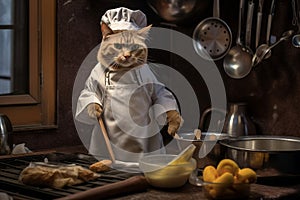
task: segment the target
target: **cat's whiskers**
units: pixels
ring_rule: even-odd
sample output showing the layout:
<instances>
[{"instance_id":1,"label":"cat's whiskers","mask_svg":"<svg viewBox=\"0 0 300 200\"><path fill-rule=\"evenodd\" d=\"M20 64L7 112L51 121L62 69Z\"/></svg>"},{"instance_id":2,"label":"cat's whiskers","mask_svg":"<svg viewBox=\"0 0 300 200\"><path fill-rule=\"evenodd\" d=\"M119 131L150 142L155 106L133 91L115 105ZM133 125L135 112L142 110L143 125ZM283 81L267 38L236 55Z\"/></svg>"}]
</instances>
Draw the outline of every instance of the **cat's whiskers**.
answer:
<instances>
[{"instance_id":1,"label":"cat's whiskers","mask_svg":"<svg viewBox=\"0 0 300 200\"><path fill-rule=\"evenodd\" d=\"M112 70L116 70L120 69L120 65L118 63L114 62L110 65L110 67Z\"/></svg>"},{"instance_id":2,"label":"cat's whiskers","mask_svg":"<svg viewBox=\"0 0 300 200\"><path fill-rule=\"evenodd\" d=\"M113 57L114 62L116 62L118 60L118 56L114 56L116 57Z\"/></svg>"},{"instance_id":3,"label":"cat's whiskers","mask_svg":"<svg viewBox=\"0 0 300 200\"><path fill-rule=\"evenodd\" d=\"M137 64L142 64L146 63L146 60L142 58L138 58L136 61Z\"/></svg>"}]
</instances>

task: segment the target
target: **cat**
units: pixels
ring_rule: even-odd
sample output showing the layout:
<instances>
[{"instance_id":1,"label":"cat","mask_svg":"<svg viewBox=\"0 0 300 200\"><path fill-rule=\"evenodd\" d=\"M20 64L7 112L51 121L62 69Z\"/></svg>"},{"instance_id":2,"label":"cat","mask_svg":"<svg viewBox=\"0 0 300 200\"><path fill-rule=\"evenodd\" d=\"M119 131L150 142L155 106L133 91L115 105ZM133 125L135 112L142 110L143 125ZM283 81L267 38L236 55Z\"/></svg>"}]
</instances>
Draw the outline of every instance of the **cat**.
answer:
<instances>
[{"instance_id":1,"label":"cat","mask_svg":"<svg viewBox=\"0 0 300 200\"><path fill-rule=\"evenodd\" d=\"M102 40L100 48L97 55L97 60L103 65L111 71L116 72L122 71L126 71L140 66L147 63L148 49L145 42L148 38L149 32L152 26L150 25L141 29L137 30L120 30L114 31L106 24L102 22L101 28L102 36ZM171 110L166 112L167 119L168 125L168 133L173 136L174 136L181 124L183 120L180 114L177 110ZM93 118L100 118L103 112L103 108L99 104L95 103L92 103L87 106L88 115Z\"/></svg>"},{"instance_id":2,"label":"cat","mask_svg":"<svg viewBox=\"0 0 300 200\"><path fill-rule=\"evenodd\" d=\"M99 50L97 57L98 61L110 68L110 70L114 71L127 69L127 70L141 65L146 63L147 61L148 50L145 41L147 39L150 28L151 30L151 25L139 30L123 30L114 31L109 28L105 23L102 23L101 28L103 35L103 41Z\"/></svg>"}]
</instances>

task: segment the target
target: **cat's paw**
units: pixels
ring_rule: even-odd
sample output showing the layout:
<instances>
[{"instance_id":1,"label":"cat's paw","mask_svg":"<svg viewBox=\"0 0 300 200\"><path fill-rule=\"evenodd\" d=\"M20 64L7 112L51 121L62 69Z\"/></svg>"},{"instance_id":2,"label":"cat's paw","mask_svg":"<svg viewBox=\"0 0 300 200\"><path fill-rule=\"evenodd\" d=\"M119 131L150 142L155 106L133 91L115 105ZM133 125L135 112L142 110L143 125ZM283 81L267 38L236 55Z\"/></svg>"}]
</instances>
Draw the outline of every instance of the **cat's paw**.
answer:
<instances>
[{"instance_id":1,"label":"cat's paw","mask_svg":"<svg viewBox=\"0 0 300 200\"><path fill-rule=\"evenodd\" d=\"M99 119L103 111L100 105L96 103L92 103L88 105L87 108L88 115L92 118L95 118Z\"/></svg>"},{"instance_id":2,"label":"cat's paw","mask_svg":"<svg viewBox=\"0 0 300 200\"><path fill-rule=\"evenodd\" d=\"M168 133L173 136L175 135L182 124L183 122L183 120L178 111L174 110L172 110L170 111L167 112L168 130Z\"/></svg>"}]
</instances>

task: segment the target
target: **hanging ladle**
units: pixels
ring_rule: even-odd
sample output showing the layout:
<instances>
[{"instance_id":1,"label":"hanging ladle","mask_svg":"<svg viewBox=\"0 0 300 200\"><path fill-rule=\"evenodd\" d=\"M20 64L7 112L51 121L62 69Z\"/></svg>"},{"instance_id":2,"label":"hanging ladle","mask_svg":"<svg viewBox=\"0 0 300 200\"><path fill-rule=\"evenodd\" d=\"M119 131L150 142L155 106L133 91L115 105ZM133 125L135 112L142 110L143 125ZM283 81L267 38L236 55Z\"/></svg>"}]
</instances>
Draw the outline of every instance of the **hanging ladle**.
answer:
<instances>
[{"instance_id":1,"label":"hanging ladle","mask_svg":"<svg viewBox=\"0 0 300 200\"><path fill-rule=\"evenodd\" d=\"M292 43L294 47L300 48L300 12L299 10L297 14L297 9L299 5L299 1L296 3L298 3L296 7L295 2L295 0L292 1L293 7L293 13L294 17L293 21L293 25L297 25L298 29L297 32L298 33L294 35L292 39Z\"/></svg>"},{"instance_id":2,"label":"hanging ladle","mask_svg":"<svg viewBox=\"0 0 300 200\"><path fill-rule=\"evenodd\" d=\"M252 62L252 66L255 66L261 62L267 55L271 50L273 48L276 46L281 42L288 39L293 35L294 31L293 30L289 30L283 33L281 38L276 42L273 45L269 46L265 44L260 45L256 50L256 52L253 57Z\"/></svg>"},{"instance_id":3,"label":"hanging ladle","mask_svg":"<svg viewBox=\"0 0 300 200\"><path fill-rule=\"evenodd\" d=\"M240 37L241 37L241 25L243 13L244 0L240 0L240 5L239 18L238 29L236 45L232 48L230 50L223 60L223 63L224 69L229 77L238 79L242 78L248 75L250 72L252 68L252 53L250 49L243 45L242 45Z\"/></svg>"}]
</instances>

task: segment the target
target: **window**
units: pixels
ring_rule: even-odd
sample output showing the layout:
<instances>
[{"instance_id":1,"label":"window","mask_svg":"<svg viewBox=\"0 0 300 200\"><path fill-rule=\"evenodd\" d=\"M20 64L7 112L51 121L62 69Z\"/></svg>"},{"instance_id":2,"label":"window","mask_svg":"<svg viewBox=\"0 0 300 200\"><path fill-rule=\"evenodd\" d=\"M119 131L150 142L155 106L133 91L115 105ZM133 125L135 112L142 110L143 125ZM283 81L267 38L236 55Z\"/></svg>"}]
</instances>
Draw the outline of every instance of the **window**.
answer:
<instances>
[{"instance_id":1,"label":"window","mask_svg":"<svg viewBox=\"0 0 300 200\"><path fill-rule=\"evenodd\" d=\"M28 38L28 16L28 0L0 0L0 49L3 49L0 53L0 94L24 94L28 92L28 49Z\"/></svg>"},{"instance_id":2,"label":"window","mask_svg":"<svg viewBox=\"0 0 300 200\"><path fill-rule=\"evenodd\" d=\"M0 0L0 96L0 113L6 114L10 119L15 129L34 128L38 128L47 127L55 125L55 118L56 80L55 82L56 64L55 33L56 17L55 13L56 4L56 0Z\"/></svg>"}]
</instances>

